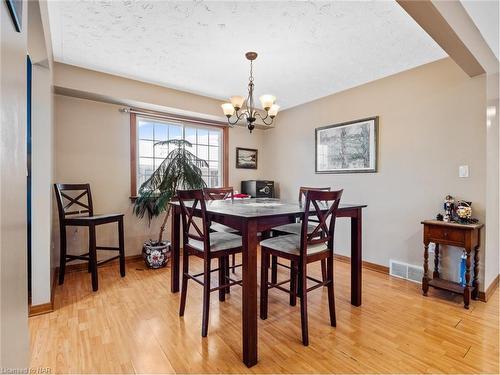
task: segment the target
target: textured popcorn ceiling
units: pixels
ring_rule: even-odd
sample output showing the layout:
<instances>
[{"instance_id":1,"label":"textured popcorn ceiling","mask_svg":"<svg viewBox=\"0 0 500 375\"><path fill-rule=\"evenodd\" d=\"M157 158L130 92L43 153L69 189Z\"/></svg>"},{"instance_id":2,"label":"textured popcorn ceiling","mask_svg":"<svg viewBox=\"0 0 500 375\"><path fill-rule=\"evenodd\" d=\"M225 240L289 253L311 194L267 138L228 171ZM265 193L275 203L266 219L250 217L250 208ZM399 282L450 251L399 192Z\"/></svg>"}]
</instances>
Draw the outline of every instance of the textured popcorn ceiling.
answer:
<instances>
[{"instance_id":1,"label":"textured popcorn ceiling","mask_svg":"<svg viewBox=\"0 0 500 375\"><path fill-rule=\"evenodd\" d=\"M53 47L56 61L123 76L222 99L235 95L246 95L249 64L244 57L245 51L253 50L259 53L254 69L256 94L270 93L276 95L281 107L290 107L439 59L447 55L395 2L384 1L368 2L212 2L206 1L184 2L156 1L49 1L49 13Z\"/></svg>"}]
</instances>

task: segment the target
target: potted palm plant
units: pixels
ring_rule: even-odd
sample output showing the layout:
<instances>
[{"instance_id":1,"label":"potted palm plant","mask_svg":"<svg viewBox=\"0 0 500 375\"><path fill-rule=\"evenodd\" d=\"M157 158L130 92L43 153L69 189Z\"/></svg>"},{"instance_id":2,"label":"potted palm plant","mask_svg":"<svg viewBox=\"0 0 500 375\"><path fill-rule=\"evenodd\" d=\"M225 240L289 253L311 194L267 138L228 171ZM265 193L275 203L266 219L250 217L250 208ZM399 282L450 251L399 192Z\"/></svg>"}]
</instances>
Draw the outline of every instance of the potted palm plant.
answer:
<instances>
[{"instance_id":1,"label":"potted palm plant","mask_svg":"<svg viewBox=\"0 0 500 375\"><path fill-rule=\"evenodd\" d=\"M160 165L144 183L140 186L134 206L134 214L140 218L147 216L149 221L159 216L164 215L158 238L149 240L144 243L143 254L146 265L151 268L159 268L165 266L168 260L167 256L170 246L169 241L162 240L171 208L169 202L175 197L177 189L199 189L207 186L202 177L201 167L208 167L208 163L190 152L186 147L192 147L191 143L185 140L179 140L175 139L156 143L155 146L162 145L173 145L174 147Z\"/></svg>"}]
</instances>

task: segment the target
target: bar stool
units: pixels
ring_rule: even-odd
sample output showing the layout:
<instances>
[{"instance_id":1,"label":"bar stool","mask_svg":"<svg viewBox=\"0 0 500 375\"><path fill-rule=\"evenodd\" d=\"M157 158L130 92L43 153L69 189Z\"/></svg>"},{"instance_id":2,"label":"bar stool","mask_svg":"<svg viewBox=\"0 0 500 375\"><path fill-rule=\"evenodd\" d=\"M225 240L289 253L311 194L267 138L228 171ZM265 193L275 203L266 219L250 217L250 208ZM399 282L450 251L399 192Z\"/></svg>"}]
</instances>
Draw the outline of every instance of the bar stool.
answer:
<instances>
[{"instance_id":1,"label":"bar stool","mask_svg":"<svg viewBox=\"0 0 500 375\"><path fill-rule=\"evenodd\" d=\"M93 291L98 291L98 280L97 267L112 260L119 258L121 278L125 276L124 232L123 225L123 214L98 215L94 215L91 192L89 184L54 184L56 199L58 208L60 232L60 256L59 279L59 285L64 284L65 271L66 263L77 260L84 260L88 261L88 269L91 274L92 286ZM67 254L66 226L83 226L89 228L89 252L79 255L71 255ZM115 222L118 223L118 231L119 247L114 247L96 246L96 226ZM112 251L118 251L120 254L97 263L97 250Z\"/></svg>"}]
</instances>

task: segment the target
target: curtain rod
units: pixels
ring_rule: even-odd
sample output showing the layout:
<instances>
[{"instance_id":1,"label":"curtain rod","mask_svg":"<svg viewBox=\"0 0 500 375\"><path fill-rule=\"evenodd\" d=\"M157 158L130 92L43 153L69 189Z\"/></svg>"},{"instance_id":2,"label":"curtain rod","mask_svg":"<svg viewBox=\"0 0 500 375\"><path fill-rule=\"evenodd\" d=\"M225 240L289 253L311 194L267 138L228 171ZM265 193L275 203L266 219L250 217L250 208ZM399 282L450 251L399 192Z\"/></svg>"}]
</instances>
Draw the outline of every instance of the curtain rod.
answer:
<instances>
[{"instance_id":1,"label":"curtain rod","mask_svg":"<svg viewBox=\"0 0 500 375\"><path fill-rule=\"evenodd\" d=\"M216 126L221 127L226 127L228 126L226 122L219 121L199 118L188 116L171 114L167 113L150 110L141 109L130 107L124 107L119 109L120 112L125 113L135 114L147 117L169 120L174 121L184 121L197 124L204 125Z\"/></svg>"}]
</instances>

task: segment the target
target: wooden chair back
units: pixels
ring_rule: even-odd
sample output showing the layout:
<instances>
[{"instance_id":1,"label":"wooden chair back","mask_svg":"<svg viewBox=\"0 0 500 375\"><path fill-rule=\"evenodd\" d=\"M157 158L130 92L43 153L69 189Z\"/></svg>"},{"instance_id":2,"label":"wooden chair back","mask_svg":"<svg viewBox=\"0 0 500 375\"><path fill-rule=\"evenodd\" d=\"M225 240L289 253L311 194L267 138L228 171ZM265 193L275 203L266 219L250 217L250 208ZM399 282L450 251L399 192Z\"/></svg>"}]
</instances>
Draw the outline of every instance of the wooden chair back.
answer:
<instances>
[{"instance_id":1,"label":"wooden chair back","mask_svg":"<svg viewBox=\"0 0 500 375\"><path fill-rule=\"evenodd\" d=\"M299 204L302 205L303 203L303 201L306 197L307 193L309 190L320 191L329 191L332 189L329 187L307 187L301 186L299 189Z\"/></svg>"},{"instance_id":2,"label":"wooden chair back","mask_svg":"<svg viewBox=\"0 0 500 375\"><path fill-rule=\"evenodd\" d=\"M93 207L90 184L56 184L54 185L59 217L60 223L63 223L66 216L93 216Z\"/></svg>"},{"instance_id":3,"label":"wooden chair back","mask_svg":"<svg viewBox=\"0 0 500 375\"><path fill-rule=\"evenodd\" d=\"M301 256L306 256L307 252L307 247L318 244L328 242L328 248L333 250L335 226L337 212L343 190L333 191L329 191L309 190L306 195L304 214L304 219L302 220L301 237ZM317 224L313 231L308 231L309 215L314 215L318 220Z\"/></svg>"},{"instance_id":4,"label":"wooden chair back","mask_svg":"<svg viewBox=\"0 0 500 375\"><path fill-rule=\"evenodd\" d=\"M210 245L209 230L210 224L208 220L207 221L205 195L203 189L199 189L197 190L177 190L177 197L179 201L181 209L181 214L183 226L183 240L184 246L188 245L189 239L202 242L204 247L205 253L206 255L210 250ZM201 229L198 223L196 223L194 214L197 209L201 209Z\"/></svg>"},{"instance_id":5,"label":"wooden chair back","mask_svg":"<svg viewBox=\"0 0 500 375\"><path fill-rule=\"evenodd\" d=\"M233 187L223 187L221 188L204 188L203 191L205 195L205 199L208 200L224 200L228 198L234 199L234 191Z\"/></svg>"},{"instance_id":6,"label":"wooden chair back","mask_svg":"<svg viewBox=\"0 0 500 375\"><path fill-rule=\"evenodd\" d=\"M312 190L317 191L329 191L332 189L329 187L307 187L301 186L299 189L299 204L302 208L303 203L303 199L305 199L308 191ZM310 223L311 222L318 222L318 219L313 216L309 218Z\"/></svg>"}]
</instances>

